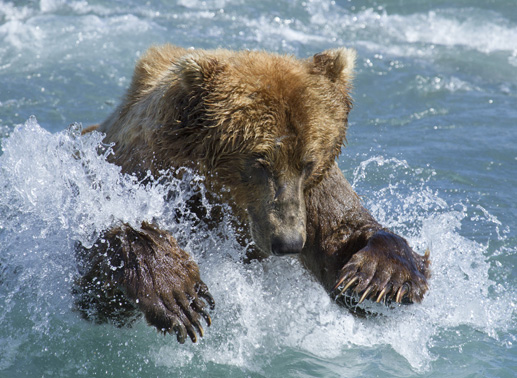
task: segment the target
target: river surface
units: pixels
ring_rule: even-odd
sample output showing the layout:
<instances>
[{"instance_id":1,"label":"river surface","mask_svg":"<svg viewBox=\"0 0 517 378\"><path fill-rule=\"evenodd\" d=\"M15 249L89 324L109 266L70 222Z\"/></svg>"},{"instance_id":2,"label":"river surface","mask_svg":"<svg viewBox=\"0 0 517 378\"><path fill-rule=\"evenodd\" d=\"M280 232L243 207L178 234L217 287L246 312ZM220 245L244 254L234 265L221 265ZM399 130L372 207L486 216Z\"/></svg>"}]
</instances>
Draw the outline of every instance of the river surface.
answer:
<instances>
[{"instance_id":1,"label":"river surface","mask_svg":"<svg viewBox=\"0 0 517 378\"><path fill-rule=\"evenodd\" d=\"M0 377L515 377L517 369L517 269L517 5L514 0L364 1L283 0L131 1L0 0ZM420 305L396 307L376 318L357 318L335 305L295 258L271 258L263 262L241 263L243 254L226 219L217 232L208 232L189 221L173 222L175 210L182 207L190 189L180 182L142 184L107 162L99 133L78 137L81 127L102 121L116 106L129 83L136 59L151 45L167 42L194 48L262 49L304 58L324 50L341 46L353 47L358 51L357 70L347 146L338 160L341 168L375 218L406 238L419 254L430 248L433 275L428 293ZM74 252L75 242L91 243L100 231L118 221L136 224L143 219L154 220L172 231L200 265L201 273L217 303L212 325L198 343L178 344L174 337L163 337L141 320L128 329L86 322L75 310L71 288L78 274ZM177 194L168 203L163 199L170 190Z\"/></svg>"}]
</instances>

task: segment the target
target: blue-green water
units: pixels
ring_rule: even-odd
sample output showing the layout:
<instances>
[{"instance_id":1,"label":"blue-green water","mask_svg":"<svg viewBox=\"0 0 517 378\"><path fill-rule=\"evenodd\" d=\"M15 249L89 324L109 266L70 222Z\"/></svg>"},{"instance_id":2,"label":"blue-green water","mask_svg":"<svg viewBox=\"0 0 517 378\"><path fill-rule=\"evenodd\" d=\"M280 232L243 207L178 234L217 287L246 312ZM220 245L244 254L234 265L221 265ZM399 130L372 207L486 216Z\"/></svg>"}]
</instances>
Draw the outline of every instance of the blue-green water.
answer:
<instances>
[{"instance_id":1,"label":"blue-green water","mask_svg":"<svg viewBox=\"0 0 517 378\"><path fill-rule=\"evenodd\" d=\"M79 1L52 0L0 2L0 284L0 377L112 376L117 377L446 377L515 377L517 370L516 264L517 232L517 5L514 0L366 1L281 0ZM74 121L87 125L103 120L117 104L130 79L135 60L150 45L167 42L198 48L262 49L305 57L334 46L356 47L358 54L357 71L347 147L340 158L340 166L377 219L407 238L419 253L430 248L433 273L429 292L422 304L394 309L384 317L357 319L334 304L294 258L272 258L262 263L241 264L242 253L226 223L220 226L225 238L170 221L174 207L182 206L181 195L172 203L162 201L165 192L179 183L143 187L123 175L96 152L100 137L76 138L75 128L65 131ZM77 275L73 249L75 241L89 242L98 231L117 220L131 222L153 218L168 226L195 257L217 303L212 325L198 344L179 345L173 338L160 336L142 321L129 330L85 322L74 310L71 284Z\"/></svg>"}]
</instances>

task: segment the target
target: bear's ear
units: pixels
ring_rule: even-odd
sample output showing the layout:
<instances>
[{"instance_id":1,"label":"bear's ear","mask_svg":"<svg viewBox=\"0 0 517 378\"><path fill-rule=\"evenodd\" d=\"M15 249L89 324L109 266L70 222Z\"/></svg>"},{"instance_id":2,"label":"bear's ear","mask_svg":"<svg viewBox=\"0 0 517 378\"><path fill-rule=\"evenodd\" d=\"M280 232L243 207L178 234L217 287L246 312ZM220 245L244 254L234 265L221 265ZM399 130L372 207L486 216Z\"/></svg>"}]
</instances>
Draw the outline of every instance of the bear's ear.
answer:
<instances>
[{"instance_id":1,"label":"bear's ear","mask_svg":"<svg viewBox=\"0 0 517 378\"><path fill-rule=\"evenodd\" d=\"M325 51L314 55L311 64L311 73L323 74L333 82L340 81L349 82L353 79L356 55L356 51L354 49L340 48Z\"/></svg>"},{"instance_id":2,"label":"bear's ear","mask_svg":"<svg viewBox=\"0 0 517 378\"><path fill-rule=\"evenodd\" d=\"M189 91L201 87L206 83L212 80L216 73L220 71L222 67L218 61L218 60L212 57L192 55L189 54L180 58L179 60L174 63L179 80L184 89Z\"/></svg>"}]
</instances>

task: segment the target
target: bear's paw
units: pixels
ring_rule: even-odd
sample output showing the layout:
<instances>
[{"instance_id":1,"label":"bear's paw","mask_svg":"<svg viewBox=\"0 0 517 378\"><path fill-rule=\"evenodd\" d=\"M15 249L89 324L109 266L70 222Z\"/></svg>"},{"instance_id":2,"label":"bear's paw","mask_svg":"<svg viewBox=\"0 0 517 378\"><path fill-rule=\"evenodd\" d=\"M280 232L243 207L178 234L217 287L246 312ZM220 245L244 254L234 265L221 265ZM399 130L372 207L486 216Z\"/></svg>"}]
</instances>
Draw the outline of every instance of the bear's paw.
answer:
<instances>
[{"instance_id":1,"label":"bear's paw","mask_svg":"<svg viewBox=\"0 0 517 378\"><path fill-rule=\"evenodd\" d=\"M137 230L127 226L123 227L123 236L118 255L123 261L113 278L125 293L144 314L148 323L164 333L175 333L179 342L184 343L188 336L193 342L197 341L197 333L202 337L204 333L200 320L202 316L210 327L211 319L205 307L207 302L213 309L214 301L206 286L200 278L198 266L186 252L179 248L174 238L167 233L150 224L143 223L141 229Z\"/></svg>"},{"instance_id":2,"label":"bear's paw","mask_svg":"<svg viewBox=\"0 0 517 378\"><path fill-rule=\"evenodd\" d=\"M361 303L366 299L388 303L393 301L406 304L422 301L424 295L428 288L427 281L430 277L429 264L429 251L423 256L414 253L404 239L389 232L379 230L369 238L365 247L356 252L340 271L337 281L332 290L332 295L336 301L341 302L350 307ZM350 297L356 298L350 302Z\"/></svg>"}]
</instances>

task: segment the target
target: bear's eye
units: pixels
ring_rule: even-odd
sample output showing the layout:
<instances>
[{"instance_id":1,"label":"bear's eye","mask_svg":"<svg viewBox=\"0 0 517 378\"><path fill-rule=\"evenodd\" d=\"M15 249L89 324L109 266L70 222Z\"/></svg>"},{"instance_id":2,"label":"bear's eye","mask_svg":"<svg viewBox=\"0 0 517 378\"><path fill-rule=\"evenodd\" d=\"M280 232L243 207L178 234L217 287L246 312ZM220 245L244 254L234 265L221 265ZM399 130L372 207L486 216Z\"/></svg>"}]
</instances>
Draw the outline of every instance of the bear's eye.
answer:
<instances>
[{"instance_id":1,"label":"bear's eye","mask_svg":"<svg viewBox=\"0 0 517 378\"><path fill-rule=\"evenodd\" d=\"M256 155L248 159L246 163L245 170L241 174L244 181L249 182L253 182L258 183L269 180L271 170L269 163L264 156Z\"/></svg>"},{"instance_id":2,"label":"bear's eye","mask_svg":"<svg viewBox=\"0 0 517 378\"><path fill-rule=\"evenodd\" d=\"M269 169L269 165L266 160L262 158L257 158L252 165L252 168L259 170L263 170L266 171Z\"/></svg>"},{"instance_id":3,"label":"bear's eye","mask_svg":"<svg viewBox=\"0 0 517 378\"><path fill-rule=\"evenodd\" d=\"M306 162L303 166L303 173L306 177L310 176L313 172L315 168L316 165L315 162L310 161L312 162Z\"/></svg>"},{"instance_id":4,"label":"bear's eye","mask_svg":"<svg viewBox=\"0 0 517 378\"><path fill-rule=\"evenodd\" d=\"M249 161L249 166L254 170L259 171L263 171L268 172L270 169L270 165L266 157L262 155L254 155Z\"/></svg>"}]
</instances>

